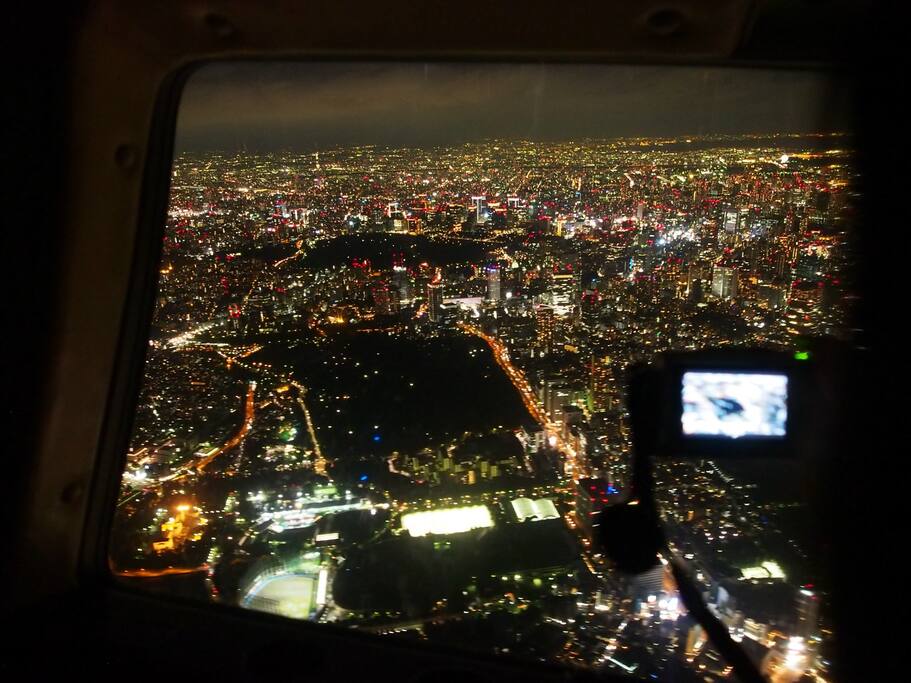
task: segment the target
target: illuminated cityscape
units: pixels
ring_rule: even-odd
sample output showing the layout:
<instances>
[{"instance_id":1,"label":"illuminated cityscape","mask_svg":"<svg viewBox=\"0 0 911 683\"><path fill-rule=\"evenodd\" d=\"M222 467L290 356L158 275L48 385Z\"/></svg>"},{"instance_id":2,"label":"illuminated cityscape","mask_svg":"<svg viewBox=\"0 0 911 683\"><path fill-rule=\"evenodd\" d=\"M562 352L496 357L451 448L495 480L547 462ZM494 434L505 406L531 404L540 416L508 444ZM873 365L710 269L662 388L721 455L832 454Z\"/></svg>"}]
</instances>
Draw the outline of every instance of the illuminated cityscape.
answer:
<instances>
[{"instance_id":1,"label":"illuminated cityscape","mask_svg":"<svg viewBox=\"0 0 911 683\"><path fill-rule=\"evenodd\" d=\"M665 351L740 346L798 350L809 336L848 337L852 296L850 243L857 184L847 136L782 133L542 142L507 139L434 147L342 146L310 153L182 153L174 162L154 320L111 547L111 561L121 579L139 587L402 638L588 667L642 679L725 680L732 671L685 612L665 565L635 577L619 574L598 549L596 512L620 499L630 478L631 443L625 393L627 368ZM832 653L821 573L803 544L800 496L764 487L761 474L710 461L666 461L656 464L657 494L668 542L690 565L712 609L773 680L827 679Z\"/></svg>"}]
</instances>

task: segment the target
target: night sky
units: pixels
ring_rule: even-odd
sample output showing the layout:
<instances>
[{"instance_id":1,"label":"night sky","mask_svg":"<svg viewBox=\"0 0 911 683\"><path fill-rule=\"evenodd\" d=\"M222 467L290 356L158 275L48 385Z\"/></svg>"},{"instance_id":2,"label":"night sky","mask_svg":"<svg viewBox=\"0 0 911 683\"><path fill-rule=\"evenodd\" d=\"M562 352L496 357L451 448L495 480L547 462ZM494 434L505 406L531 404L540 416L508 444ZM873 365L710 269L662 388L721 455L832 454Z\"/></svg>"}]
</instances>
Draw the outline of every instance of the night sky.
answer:
<instances>
[{"instance_id":1,"label":"night sky","mask_svg":"<svg viewBox=\"0 0 911 683\"><path fill-rule=\"evenodd\" d=\"M719 133L824 132L844 131L850 122L848 93L828 78L811 72L683 67L640 67L595 65L360 63L258 63L210 64L193 75L185 89L178 122L177 151L234 150L263 151L289 150L305 152L355 144L425 147L498 138L555 141L632 136L668 136Z\"/></svg>"}]
</instances>

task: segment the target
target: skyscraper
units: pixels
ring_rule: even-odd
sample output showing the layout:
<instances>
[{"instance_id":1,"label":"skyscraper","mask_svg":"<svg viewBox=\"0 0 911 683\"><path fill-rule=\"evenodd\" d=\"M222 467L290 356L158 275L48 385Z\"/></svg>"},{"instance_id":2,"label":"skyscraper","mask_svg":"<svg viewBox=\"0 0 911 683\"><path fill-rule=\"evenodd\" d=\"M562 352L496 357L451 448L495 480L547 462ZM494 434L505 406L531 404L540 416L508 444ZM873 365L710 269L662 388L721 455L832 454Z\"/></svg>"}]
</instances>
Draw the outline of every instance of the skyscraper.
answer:
<instances>
[{"instance_id":1,"label":"skyscraper","mask_svg":"<svg viewBox=\"0 0 911 683\"><path fill-rule=\"evenodd\" d=\"M483 223L485 218L482 212L482 208L483 208L486 202L486 197L482 196L472 196L471 201L475 208L475 215L476 223L479 224Z\"/></svg>"},{"instance_id":2,"label":"skyscraper","mask_svg":"<svg viewBox=\"0 0 911 683\"><path fill-rule=\"evenodd\" d=\"M614 492L612 484L600 478L581 478L576 481L574 494L575 504L575 517L580 527L589 538L593 538L595 531L600 523L600 513L609 502L609 495Z\"/></svg>"},{"instance_id":3,"label":"skyscraper","mask_svg":"<svg viewBox=\"0 0 911 683\"><path fill-rule=\"evenodd\" d=\"M736 268L716 265L713 270L712 287L712 294L717 297L723 299L730 299L736 297L738 292L738 272Z\"/></svg>"},{"instance_id":4,"label":"skyscraper","mask_svg":"<svg viewBox=\"0 0 911 683\"><path fill-rule=\"evenodd\" d=\"M540 306L536 312L536 328L537 345L541 353L549 353L553 350L555 322L554 319L554 309L548 306Z\"/></svg>"},{"instance_id":5,"label":"skyscraper","mask_svg":"<svg viewBox=\"0 0 911 683\"><path fill-rule=\"evenodd\" d=\"M442 279L438 270L433 279L427 286L427 293L428 313L430 321L434 323L440 322L441 318L440 310L443 302Z\"/></svg>"},{"instance_id":6,"label":"skyscraper","mask_svg":"<svg viewBox=\"0 0 911 683\"><path fill-rule=\"evenodd\" d=\"M597 327L601 313L604 309L604 305L598 292L589 292L581 297L581 316L583 324L590 330L594 330Z\"/></svg>"},{"instance_id":7,"label":"skyscraper","mask_svg":"<svg viewBox=\"0 0 911 683\"><path fill-rule=\"evenodd\" d=\"M725 245L733 245L737 242L738 230L740 223L740 215L738 211L732 209L724 212L723 232L720 236L721 243Z\"/></svg>"},{"instance_id":8,"label":"skyscraper","mask_svg":"<svg viewBox=\"0 0 911 683\"><path fill-rule=\"evenodd\" d=\"M613 402L615 391L614 373L610 356L606 355L594 355L591 360L591 382L590 386L591 406L594 411L600 411L614 408Z\"/></svg>"},{"instance_id":9,"label":"skyscraper","mask_svg":"<svg viewBox=\"0 0 911 683\"><path fill-rule=\"evenodd\" d=\"M554 312L558 315L562 317L570 314L578 301L579 278L573 273L554 274L550 294L550 299Z\"/></svg>"},{"instance_id":10,"label":"skyscraper","mask_svg":"<svg viewBox=\"0 0 911 683\"><path fill-rule=\"evenodd\" d=\"M403 305L408 305L412 299L412 294L411 279L408 272L404 266L396 262L396 256L394 256L393 261L394 262L392 280L393 286L397 291L397 299Z\"/></svg>"},{"instance_id":11,"label":"skyscraper","mask_svg":"<svg viewBox=\"0 0 911 683\"><path fill-rule=\"evenodd\" d=\"M798 592L797 601L797 614L796 635L807 639L816 634L818 627L819 603L817 595L811 590L803 588Z\"/></svg>"},{"instance_id":12,"label":"skyscraper","mask_svg":"<svg viewBox=\"0 0 911 683\"><path fill-rule=\"evenodd\" d=\"M382 315L390 315L398 312L398 290L394 289L391 291L385 281L374 285L371 290L377 312Z\"/></svg>"},{"instance_id":13,"label":"skyscraper","mask_svg":"<svg viewBox=\"0 0 911 683\"><path fill-rule=\"evenodd\" d=\"M500 270L498 265L491 265L486 268L487 282L487 287L486 300L492 302L499 302L501 299L501 293Z\"/></svg>"}]
</instances>

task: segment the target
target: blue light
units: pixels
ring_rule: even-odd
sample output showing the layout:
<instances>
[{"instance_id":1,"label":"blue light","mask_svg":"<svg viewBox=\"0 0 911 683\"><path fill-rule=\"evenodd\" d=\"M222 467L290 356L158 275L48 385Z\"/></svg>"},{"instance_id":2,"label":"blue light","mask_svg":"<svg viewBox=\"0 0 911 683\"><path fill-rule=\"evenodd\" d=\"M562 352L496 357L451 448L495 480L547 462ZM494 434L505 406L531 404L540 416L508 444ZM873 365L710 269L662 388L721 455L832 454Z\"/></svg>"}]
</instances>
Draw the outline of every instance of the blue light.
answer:
<instances>
[{"instance_id":1,"label":"blue light","mask_svg":"<svg viewBox=\"0 0 911 683\"><path fill-rule=\"evenodd\" d=\"M607 492L610 494L616 494L617 490L614 486L610 485L607 488Z\"/></svg>"},{"instance_id":2,"label":"blue light","mask_svg":"<svg viewBox=\"0 0 911 683\"><path fill-rule=\"evenodd\" d=\"M366 481L368 478L369 477L365 474L364 474L360 476L360 481Z\"/></svg>"},{"instance_id":3,"label":"blue light","mask_svg":"<svg viewBox=\"0 0 911 683\"><path fill-rule=\"evenodd\" d=\"M377 442L381 441L381 436L378 434L374 434L372 438L373 442Z\"/></svg>"}]
</instances>

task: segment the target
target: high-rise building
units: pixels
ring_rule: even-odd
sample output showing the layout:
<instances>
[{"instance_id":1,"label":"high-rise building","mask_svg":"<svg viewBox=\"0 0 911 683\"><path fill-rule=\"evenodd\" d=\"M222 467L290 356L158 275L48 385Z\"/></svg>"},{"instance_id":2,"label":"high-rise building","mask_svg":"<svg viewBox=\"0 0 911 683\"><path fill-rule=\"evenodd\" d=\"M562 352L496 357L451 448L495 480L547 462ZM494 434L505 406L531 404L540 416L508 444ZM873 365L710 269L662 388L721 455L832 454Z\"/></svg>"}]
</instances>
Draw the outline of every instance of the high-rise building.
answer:
<instances>
[{"instance_id":1,"label":"high-rise building","mask_svg":"<svg viewBox=\"0 0 911 683\"><path fill-rule=\"evenodd\" d=\"M581 408L575 405L569 405L563 404L562 409L561 421L562 423L562 434L565 439L570 439L570 434L572 428L582 424L584 421L584 415Z\"/></svg>"},{"instance_id":2,"label":"high-rise building","mask_svg":"<svg viewBox=\"0 0 911 683\"><path fill-rule=\"evenodd\" d=\"M815 254L801 253L797 260L795 268L795 277L800 280L814 283L822 280L825 270L825 260Z\"/></svg>"},{"instance_id":3,"label":"high-rise building","mask_svg":"<svg viewBox=\"0 0 911 683\"><path fill-rule=\"evenodd\" d=\"M486 297L487 301L498 303L501 299L501 292L500 269L498 265L491 265L486 268L487 282L487 290Z\"/></svg>"},{"instance_id":4,"label":"high-rise building","mask_svg":"<svg viewBox=\"0 0 911 683\"><path fill-rule=\"evenodd\" d=\"M565 382L559 379L549 379L545 381L543 402L545 411L552 422L561 422L565 406L569 405L572 399L571 387Z\"/></svg>"},{"instance_id":5,"label":"high-rise building","mask_svg":"<svg viewBox=\"0 0 911 683\"><path fill-rule=\"evenodd\" d=\"M550 302L554 310L555 314L562 317L571 314L578 300L580 278L574 273L562 273L553 275L553 280L550 291Z\"/></svg>"},{"instance_id":6,"label":"high-rise building","mask_svg":"<svg viewBox=\"0 0 911 683\"><path fill-rule=\"evenodd\" d=\"M701 297L702 290L701 281L703 277L703 269L701 265L697 264L693 264L688 267L686 275L686 297L691 300L695 299L697 294Z\"/></svg>"},{"instance_id":7,"label":"high-rise building","mask_svg":"<svg viewBox=\"0 0 911 683\"><path fill-rule=\"evenodd\" d=\"M774 276L779 279L789 278L791 271L791 264L789 261L787 252L780 250L773 253L772 257L774 265L773 270Z\"/></svg>"},{"instance_id":8,"label":"high-rise building","mask_svg":"<svg viewBox=\"0 0 911 683\"><path fill-rule=\"evenodd\" d=\"M401 305L409 305L412 301L412 292L411 279L408 272L404 266L397 264L393 266L393 272L392 279L393 287L397 292L397 298Z\"/></svg>"},{"instance_id":9,"label":"high-rise building","mask_svg":"<svg viewBox=\"0 0 911 683\"><path fill-rule=\"evenodd\" d=\"M385 226L387 231L400 233L407 232L408 226L406 218L404 213L400 211L396 211L389 214L385 221Z\"/></svg>"},{"instance_id":10,"label":"high-rise building","mask_svg":"<svg viewBox=\"0 0 911 683\"><path fill-rule=\"evenodd\" d=\"M575 499L575 516L580 527L589 538L593 538L594 530L600 525L600 513L609 502L609 496L616 491L610 483L601 478L581 478L576 482Z\"/></svg>"},{"instance_id":11,"label":"high-rise building","mask_svg":"<svg viewBox=\"0 0 911 683\"><path fill-rule=\"evenodd\" d=\"M507 197L507 210L506 217L508 226L513 227L517 225L523 218L527 217L527 213L524 209L522 200L517 197Z\"/></svg>"},{"instance_id":12,"label":"high-rise building","mask_svg":"<svg viewBox=\"0 0 911 683\"><path fill-rule=\"evenodd\" d=\"M785 306L787 296L787 290L782 286L770 284L764 284L759 286L758 290L759 300L762 305L769 309L779 309Z\"/></svg>"},{"instance_id":13,"label":"high-rise building","mask_svg":"<svg viewBox=\"0 0 911 683\"><path fill-rule=\"evenodd\" d=\"M345 217L344 225L346 233L351 234L356 234L360 230L361 224L361 218L357 215L350 214Z\"/></svg>"},{"instance_id":14,"label":"high-rise building","mask_svg":"<svg viewBox=\"0 0 911 683\"><path fill-rule=\"evenodd\" d=\"M735 298L738 293L738 271L736 268L716 265L713 270L712 287L712 294L721 299L728 299Z\"/></svg>"},{"instance_id":15,"label":"high-rise building","mask_svg":"<svg viewBox=\"0 0 911 683\"><path fill-rule=\"evenodd\" d=\"M799 590L797 598L797 614L796 635L807 639L816 634L818 629L819 603L818 596L811 590L804 588Z\"/></svg>"},{"instance_id":16,"label":"high-rise building","mask_svg":"<svg viewBox=\"0 0 911 683\"><path fill-rule=\"evenodd\" d=\"M372 232L383 232L385 229L385 214L381 208L375 208L370 212L369 230Z\"/></svg>"},{"instance_id":17,"label":"high-rise building","mask_svg":"<svg viewBox=\"0 0 911 683\"><path fill-rule=\"evenodd\" d=\"M457 303L451 301L442 303L438 309L438 319L440 324L450 327L454 327L458 323L460 311L460 305Z\"/></svg>"},{"instance_id":18,"label":"high-rise building","mask_svg":"<svg viewBox=\"0 0 911 683\"><path fill-rule=\"evenodd\" d=\"M471 201L475 208L475 219L477 224L482 224L486 219L486 217L482 210L486 202L486 197L482 196L472 196Z\"/></svg>"},{"instance_id":19,"label":"high-rise building","mask_svg":"<svg viewBox=\"0 0 911 683\"><path fill-rule=\"evenodd\" d=\"M589 330L593 330L597 327L601 315L605 308L604 302L602 300L600 295L596 292L586 292L580 299L581 318L583 323Z\"/></svg>"},{"instance_id":20,"label":"high-rise building","mask_svg":"<svg viewBox=\"0 0 911 683\"><path fill-rule=\"evenodd\" d=\"M591 360L591 381L590 386L591 406L593 411L609 410L615 407L616 386L611 358L606 355L594 355Z\"/></svg>"},{"instance_id":21,"label":"high-rise building","mask_svg":"<svg viewBox=\"0 0 911 683\"><path fill-rule=\"evenodd\" d=\"M441 308L443 301L442 282L435 279L427 285L427 297L428 313L430 321L434 323L440 322L441 318Z\"/></svg>"},{"instance_id":22,"label":"high-rise building","mask_svg":"<svg viewBox=\"0 0 911 683\"><path fill-rule=\"evenodd\" d=\"M381 282L374 285L371 290L377 312L382 315L391 315L398 312L398 302L399 304L398 290L394 289L391 290L385 282Z\"/></svg>"},{"instance_id":23,"label":"high-rise building","mask_svg":"<svg viewBox=\"0 0 911 683\"><path fill-rule=\"evenodd\" d=\"M554 343L554 332L555 326L554 309L548 306L540 306L536 312L536 331L537 345L541 353L548 353L552 352Z\"/></svg>"},{"instance_id":24,"label":"high-rise building","mask_svg":"<svg viewBox=\"0 0 911 683\"><path fill-rule=\"evenodd\" d=\"M732 209L724 212L724 216L723 229L722 233L719 237L722 244L729 245L734 245L737 240L740 223L740 215L738 211Z\"/></svg>"}]
</instances>

